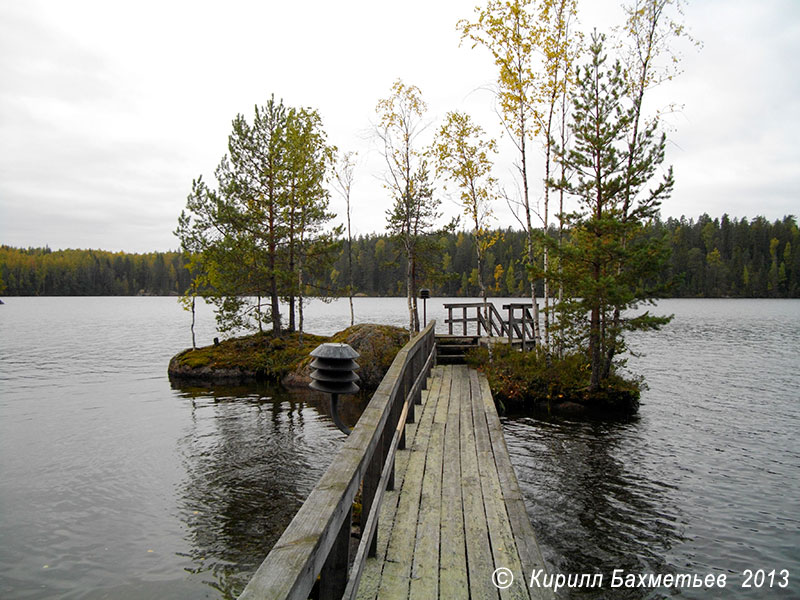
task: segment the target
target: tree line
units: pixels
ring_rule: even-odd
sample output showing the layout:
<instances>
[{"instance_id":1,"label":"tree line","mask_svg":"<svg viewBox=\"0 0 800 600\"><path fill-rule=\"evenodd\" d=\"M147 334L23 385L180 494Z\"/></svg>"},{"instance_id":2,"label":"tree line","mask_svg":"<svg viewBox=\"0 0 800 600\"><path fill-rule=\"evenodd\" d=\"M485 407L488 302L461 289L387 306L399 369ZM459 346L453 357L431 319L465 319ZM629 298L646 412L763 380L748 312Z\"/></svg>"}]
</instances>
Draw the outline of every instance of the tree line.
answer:
<instances>
[{"instance_id":1,"label":"tree line","mask_svg":"<svg viewBox=\"0 0 800 600\"><path fill-rule=\"evenodd\" d=\"M800 298L800 231L793 215L771 222L760 216L752 219L724 216L713 219L705 214L696 219L683 217L653 220L645 229L647 239L664 239L669 258L649 284L661 290L663 297L684 298ZM497 241L486 251L483 269L479 277L475 238L465 231L444 234L439 238L435 259L428 264L421 281L437 297L481 297L481 277L491 297L525 297L530 291L530 273L524 259L527 237L526 231L510 228L504 230L492 230ZM369 296L401 296L405 293L402 251L389 234L359 236L352 241L354 291ZM343 251L330 272L328 281L317 283L336 294L346 289L347 257ZM543 283L540 279L535 282L538 298L544 295ZM551 227L547 235L552 241L558 237L558 229ZM536 267L542 269L541 256Z\"/></svg>"},{"instance_id":2,"label":"tree line","mask_svg":"<svg viewBox=\"0 0 800 600\"><path fill-rule=\"evenodd\" d=\"M171 252L131 253L84 249L52 250L48 247L40 248L18 248L2 245L0 249L0 293L11 296L120 296L143 295L178 295L184 293L189 286L191 277L186 267L188 260L182 252Z\"/></svg>"},{"instance_id":3,"label":"tree line","mask_svg":"<svg viewBox=\"0 0 800 600\"><path fill-rule=\"evenodd\" d=\"M666 297L691 298L800 298L800 230L794 215L770 222L762 216L751 218L711 217L705 214L697 218L656 220L648 227L647 236L666 238L671 256L656 278ZM184 295L190 287L189 258L181 252L157 252L141 254L95 250L52 250L48 248L15 248L4 245L0 247L0 279L8 296L57 295ZM435 260L429 262L422 274L421 283L438 297L479 297L481 293L475 239L467 231L445 233L429 241L436 245ZM369 296L403 296L406 266L402 248L389 233L357 236L352 241L353 293ZM530 281L524 260L526 232L516 229L492 230L497 240L485 254L482 275L490 297L525 297L529 291ZM346 294L349 262L346 245L341 244L331 268L309 279L304 292L309 296L337 296ZM543 282L537 281L537 295L543 295ZM548 236L556 239L558 231L552 227Z\"/></svg>"}]
</instances>

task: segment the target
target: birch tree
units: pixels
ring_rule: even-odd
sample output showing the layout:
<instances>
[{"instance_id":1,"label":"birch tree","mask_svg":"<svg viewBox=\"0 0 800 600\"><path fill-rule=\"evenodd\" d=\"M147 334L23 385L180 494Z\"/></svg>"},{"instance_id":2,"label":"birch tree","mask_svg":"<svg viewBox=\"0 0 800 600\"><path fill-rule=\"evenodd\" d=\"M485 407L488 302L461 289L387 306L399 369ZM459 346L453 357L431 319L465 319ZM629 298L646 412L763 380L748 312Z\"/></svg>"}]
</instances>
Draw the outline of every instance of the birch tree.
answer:
<instances>
[{"instance_id":1,"label":"birch tree","mask_svg":"<svg viewBox=\"0 0 800 600\"><path fill-rule=\"evenodd\" d=\"M497 84L497 96L502 123L512 139L521 159L518 165L521 188L521 200L527 234L526 250L528 266L532 273L536 265L535 248L535 234L532 222L532 207L528 177L528 139L537 133L537 123L541 122L541 117L536 111L536 83L538 64L536 52L540 39L540 31L532 0L490 0L484 8L476 8L476 18L473 23L463 19L457 23L463 40L468 39L473 42L473 47L480 45L490 52L498 69ZM530 298L535 307L537 301L534 276L530 280ZM534 323L534 334L538 341L540 335L538 323Z\"/></svg>"},{"instance_id":2,"label":"birch tree","mask_svg":"<svg viewBox=\"0 0 800 600\"><path fill-rule=\"evenodd\" d=\"M348 274L348 294L350 310L350 325L354 326L353 285L353 269L350 196L354 177L354 173L357 153L350 151L338 155L335 162L333 184L346 203L347 252Z\"/></svg>"},{"instance_id":3,"label":"birch tree","mask_svg":"<svg viewBox=\"0 0 800 600\"><path fill-rule=\"evenodd\" d=\"M404 84L401 80L396 80L392 87L391 95L379 101L376 110L378 117L376 134L383 146L382 150L386 165L385 186L393 196L393 206L387 213L387 225L391 234L401 242L406 258L406 287L409 316L409 330L412 335L420 329L417 303L418 264L425 236L431 231L435 222L440 216L438 210L439 200L434 197L430 179L429 167L422 151L417 147L418 137L423 128L422 117L427 108L420 91L416 86Z\"/></svg>"},{"instance_id":4,"label":"birch tree","mask_svg":"<svg viewBox=\"0 0 800 600\"><path fill-rule=\"evenodd\" d=\"M496 142L492 139L485 140L483 128L474 123L467 113L450 112L446 116L433 144L433 154L437 162L437 174L442 175L457 186L462 209L472 225L475 242L477 262L478 284L485 308L487 303L487 290L484 278L484 263L486 252L497 240L497 232L490 231L488 227L492 214L491 204L496 198L496 179L491 175L492 165L490 154L496 153Z\"/></svg>"},{"instance_id":5,"label":"birch tree","mask_svg":"<svg viewBox=\"0 0 800 600\"><path fill-rule=\"evenodd\" d=\"M542 212L543 235L547 237L550 223L550 184L554 159L554 132L560 104L562 118L560 131L563 143L566 127L567 93L574 78L572 73L579 49L579 38L574 31L574 25L577 18L577 0L541 0L538 6L539 12L538 17L540 28L538 39L538 48L542 57L542 68L536 81L537 99L540 110L534 113L540 120L537 129L543 141L544 151L544 181ZM550 352L551 290L549 273L550 263L549 244L543 242L542 269L543 277L544 327L544 348ZM563 230L563 191L559 196L559 209L557 214L560 234Z\"/></svg>"}]
</instances>

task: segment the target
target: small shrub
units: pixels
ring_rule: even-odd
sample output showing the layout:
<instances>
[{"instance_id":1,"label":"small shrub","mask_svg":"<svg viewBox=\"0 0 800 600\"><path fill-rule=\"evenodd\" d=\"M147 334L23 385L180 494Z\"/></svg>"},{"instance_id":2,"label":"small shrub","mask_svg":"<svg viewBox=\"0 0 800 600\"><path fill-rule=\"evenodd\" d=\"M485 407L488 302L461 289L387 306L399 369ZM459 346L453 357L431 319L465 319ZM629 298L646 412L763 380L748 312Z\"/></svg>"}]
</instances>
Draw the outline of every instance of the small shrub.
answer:
<instances>
[{"instance_id":1,"label":"small shrub","mask_svg":"<svg viewBox=\"0 0 800 600\"><path fill-rule=\"evenodd\" d=\"M629 380L613 373L601 389L593 393L589 393L590 369L586 357L577 353L560 357L547 357L538 351L522 352L508 345L497 344L492 348L491 357L488 348L480 348L472 351L467 358L470 365L483 371L487 377L495 400L515 411L536 411L559 412L560 408L569 413L630 413L636 411L642 382L635 379Z\"/></svg>"}]
</instances>

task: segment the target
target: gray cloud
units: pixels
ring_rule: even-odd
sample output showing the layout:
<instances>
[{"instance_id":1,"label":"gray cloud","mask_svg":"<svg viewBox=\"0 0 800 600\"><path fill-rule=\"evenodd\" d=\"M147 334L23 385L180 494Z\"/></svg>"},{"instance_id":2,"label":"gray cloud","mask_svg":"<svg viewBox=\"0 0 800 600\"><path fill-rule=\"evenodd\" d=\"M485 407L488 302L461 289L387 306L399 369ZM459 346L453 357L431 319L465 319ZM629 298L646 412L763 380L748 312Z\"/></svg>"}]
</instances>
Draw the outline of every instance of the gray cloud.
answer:
<instances>
[{"instance_id":1,"label":"gray cloud","mask_svg":"<svg viewBox=\"0 0 800 600\"><path fill-rule=\"evenodd\" d=\"M492 62L480 50L459 49L455 21L473 14L473 0L424 6L424 21L409 13L386 15L377 4L328 5L303 20L303 37L285 23L296 23L296 5L284 4L272 12L262 3L235 3L223 9L192 3L134 4L82 1L68 4L35 0L0 5L0 242L58 247L96 247L142 251L177 247L172 232L193 178L202 173L209 178L224 151L231 120L238 111L250 116L254 104L264 102L272 91L290 103L320 108L333 143L360 151L361 164L354 193L356 231L381 231L388 200L380 185L382 162L364 135L376 103L398 76L422 87L434 119L450 109L468 107L495 137L500 134L490 95L473 91L494 81ZM675 196L663 205L664 216L730 213L735 216L763 214L772 219L796 211L800 174L799 136L800 82L796 77L800 52L800 4L792 0L773 0L757 3L710 0L689 3L685 17L695 35L706 43L701 52L683 48L683 75L653 92L651 107L677 102L685 108L664 118L671 127L668 162L675 165L677 181ZM608 21L618 3L608 0L608 6L587 2L585 23L595 11ZM499 162L498 175L507 180L513 158L507 139ZM419 42L405 49L402 31L414 27ZM503 207L497 207L498 225L517 224Z\"/></svg>"}]
</instances>

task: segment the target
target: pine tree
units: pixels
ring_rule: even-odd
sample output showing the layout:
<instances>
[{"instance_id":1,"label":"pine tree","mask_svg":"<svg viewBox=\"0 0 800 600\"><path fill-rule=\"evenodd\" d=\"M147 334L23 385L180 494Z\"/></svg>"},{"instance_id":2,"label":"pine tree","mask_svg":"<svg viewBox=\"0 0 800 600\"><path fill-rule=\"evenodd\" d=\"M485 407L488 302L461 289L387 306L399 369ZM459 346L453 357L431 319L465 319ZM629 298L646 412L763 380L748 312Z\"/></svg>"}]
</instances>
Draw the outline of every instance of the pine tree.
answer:
<instances>
[{"instance_id":1,"label":"pine tree","mask_svg":"<svg viewBox=\"0 0 800 600\"><path fill-rule=\"evenodd\" d=\"M642 189L653 177L664 158L665 136L656 137L655 123L644 130L633 158L629 157L626 138L633 116L631 109L624 106L625 87L619 62L608 68L603 50L604 36L594 33L590 48L590 61L578 75L576 92L573 98L572 133L574 145L569 151L562 150L561 158L573 178L555 184L577 198L579 209L566 217L571 229L569 243L562 246L559 258L561 270L551 275L560 278L568 298L558 305L559 328L564 336L586 351L591 369L590 389L596 392L613 372L614 359L626 350L623 334L626 330L657 328L670 320L645 313L634 316L627 311L640 303L650 301L659 291L650 283L666 263L667 253L663 237L646 236L648 223L657 217L661 200L669 196L673 185L671 168L660 183L624 208L628 188Z\"/></svg>"},{"instance_id":2,"label":"pine tree","mask_svg":"<svg viewBox=\"0 0 800 600\"><path fill-rule=\"evenodd\" d=\"M320 119L314 111L289 109L272 97L264 107L257 107L251 124L240 114L234 119L226 153L215 172L218 188L209 187L200 177L194 181L185 209L181 214L177 231L184 252L192 256L195 277L200 277L210 299L215 305L218 327L223 332L249 328L254 322L261 332L265 323L270 322L275 336L281 332L280 297L287 297L291 303L302 286L303 257L309 252L310 244L324 223L333 217L327 211L327 193L322 186L329 153L325 144ZM290 325L294 325L294 310L290 314Z\"/></svg>"}]
</instances>

